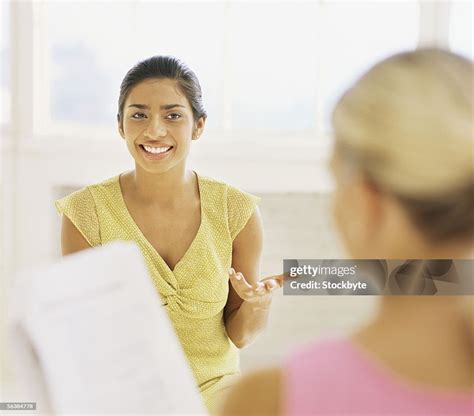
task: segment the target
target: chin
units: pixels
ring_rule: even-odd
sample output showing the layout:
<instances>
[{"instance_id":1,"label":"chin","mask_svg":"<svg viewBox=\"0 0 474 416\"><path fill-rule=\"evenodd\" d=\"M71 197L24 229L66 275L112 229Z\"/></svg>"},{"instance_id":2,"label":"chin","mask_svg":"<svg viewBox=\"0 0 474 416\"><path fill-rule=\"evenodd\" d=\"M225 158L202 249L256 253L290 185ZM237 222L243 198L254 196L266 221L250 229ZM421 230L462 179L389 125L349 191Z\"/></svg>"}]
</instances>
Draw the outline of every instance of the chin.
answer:
<instances>
[{"instance_id":1,"label":"chin","mask_svg":"<svg viewBox=\"0 0 474 416\"><path fill-rule=\"evenodd\" d=\"M136 166L139 166L141 170L150 174L162 174L170 171L174 169L179 166L181 161L173 160L164 161L159 163L152 162L144 160L135 161Z\"/></svg>"},{"instance_id":2,"label":"chin","mask_svg":"<svg viewBox=\"0 0 474 416\"><path fill-rule=\"evenodd\" d=\"M144 171L150 174L160 174L164 173L168 171L174 167L171 165L163 166L150 166L147 164L142 163L138 163L138 164L143 172Z\"/></svg>"}]
</instances>

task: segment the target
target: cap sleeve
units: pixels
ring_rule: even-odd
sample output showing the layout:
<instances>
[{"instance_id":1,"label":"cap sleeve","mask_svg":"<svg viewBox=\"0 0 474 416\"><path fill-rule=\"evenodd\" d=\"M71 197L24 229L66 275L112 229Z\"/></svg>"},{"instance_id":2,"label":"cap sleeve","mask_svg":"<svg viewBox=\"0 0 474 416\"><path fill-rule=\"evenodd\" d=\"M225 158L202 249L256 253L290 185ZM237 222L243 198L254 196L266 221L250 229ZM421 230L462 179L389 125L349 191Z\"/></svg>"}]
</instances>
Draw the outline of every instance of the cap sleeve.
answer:
<instances>
[{"instance_id":1,"label":"cap sleeve","mask_svg":"<svg viewBox=\"0 0 474 416\"><path fill-rule=\"evenodd\" d=\"M232 241L237 236L247 223L255 210L257 205L261 199L261 198L238 189L227 184L227 205L229 229Z\"/></svg>"},{"instance_id":2,"label":"cap sleeve","mask_svg":"<svg viewBox=\"0 0 474 416\"><path fill-rule=\"evenodd\" d=\"M95 202L92 193L88 188L84 188L69 195L61 199L55 201L55 206L59 214L63 214L69 219L92 247L96 246L101 244L99 225Z\"/></svg>"}]
</instances>

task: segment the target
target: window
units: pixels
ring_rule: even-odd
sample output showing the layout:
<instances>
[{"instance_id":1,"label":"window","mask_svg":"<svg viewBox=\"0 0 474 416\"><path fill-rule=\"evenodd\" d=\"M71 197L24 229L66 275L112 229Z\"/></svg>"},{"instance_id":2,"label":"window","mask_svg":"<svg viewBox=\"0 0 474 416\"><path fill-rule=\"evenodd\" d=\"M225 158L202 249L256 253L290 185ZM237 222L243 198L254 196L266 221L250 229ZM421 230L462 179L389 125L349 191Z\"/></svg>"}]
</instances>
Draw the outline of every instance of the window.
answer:
<instances>
[{"instance_id":1,"label":"window","mask_svg":"<svg viewBox=\"0 0 474 416\"><path fill-rule=\"evenodd\" d=\"M9 2L0 2L0 125L8 124L10 117L10 45L9 6Z\"/></svg>"},{"instance_id":2,"label":"window","mask_svg":"<svg viewBox=\"0 0 474 416\"><path fill-rule=\"evenodd\" d=\"M472 27L472 17L473 9L471 1L454 1L451 6L450 27L450 49L454 52L458 53L467 57L473 60L473 55L472 38L473 34Z\"/></svg>"},{"instance_id":3,"label":"window","mask_svg":"<svg viewBox=\"0 0 474 416\"><path fill-rule=\"evenodd\" d=\"M44 129L61 126L62 131L71 132L70 126L98 129L106 127L114 136L119 86L127 70L140 60L156 54L171 54L180 57L194 69L202 84L205 104L209 115L206 131L219 135L253 139L255 133L267 138L284 137L290 139L296 136L312 139L328 131L331 111L341 92L376 61L395 52L415 48L418 42L419 22L419 2L257 1L248 2L223 0L214 2L203 1L117 2L45 2L43 15L48 55L46 65L39 66L50 75L37 78L45 81L39 108Z\"/></svg>"},{"instance_id":4,"label":"window","mask_svg":"<svg viewBox=\"0 0 474 416\"><path fill-rule=\"evenodd\" d=\"M228 81L232 89L231 99L232 105L232 128L238 130L266 130L298 132L316 129L316 76L318 65L318 41L322 34L317 23L319 12L318 3L296 2L275 2L270 5L264 2L248 2L244 3L233 3L229 15L229 24L231 28L229 48L230 60L230 70Z\"/></svg>"},{"instance_id":5,"label":"window","mask_svg":"<svg viewBox=\"0 0 474 416\"><path fill-rule=\"evenodd\" d=\"M418 39L419 5L415 2L329 2L324 8L325 12L323 22L325 35L321 56L323 74L321 78L320 90L323 110L323 130L329 130L330 117L333 107L343 91L376 62L394 53L406 50L416 49Z\"/></svg>"},{"instance_id":6,"label":"window","mask_svg":"<svg viewBox=\"0 0 474 416\"><path fill-rule=\"evenodd\" d=\"M91 124L115 124L120 83L127 71L140 60L159 54L170 54L180 57L196 72L205 91L205 104L210 115L209 120L210 127L218 128L222 116L220 112L222 99L223 50L224 16L225 5L201 2L186 4L179 2L148 3L128 1L111 3L101 2L50 2L48 9L52 72L50 88L50 115L52 122L77 122Z\"/></svg>"}]
</instances>

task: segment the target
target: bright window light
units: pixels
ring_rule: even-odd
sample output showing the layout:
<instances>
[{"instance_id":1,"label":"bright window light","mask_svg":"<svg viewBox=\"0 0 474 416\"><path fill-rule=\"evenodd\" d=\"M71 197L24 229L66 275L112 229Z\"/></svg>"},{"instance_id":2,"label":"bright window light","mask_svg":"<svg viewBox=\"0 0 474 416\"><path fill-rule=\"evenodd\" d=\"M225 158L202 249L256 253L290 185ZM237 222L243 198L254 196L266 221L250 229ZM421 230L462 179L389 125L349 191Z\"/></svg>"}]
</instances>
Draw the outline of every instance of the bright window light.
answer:
<instances>
[{"instance_id":1,"label":"bright window light","mask_svg":"<svg viewBox=\"0 0 474 416\"><path fill-rule=\"evenodd\" d=\"M274 2L271 6L264 2L235 3L230 12L232 29L230 49L231 59L231 74L229 81L232 91L232 128L240 130L247 129L297 131L316 130L316 105L318 57L318 42L321 34L317 22L319 10L318 3L290 2Z\"/></svg>"},{"instance_id":2,"label":"bright window light","mask_svg":"<svg viewBox=\"0 0 474 416\"><path fill-rule=\"evenodd\" d=\"M418 40L419 2L257 1L230 1L90 2L47 2L47 35L50 58L47 117L53 125L71 123L91 127L115 123L119 85L127 70L140 60L156 54L170 54L180 57L195 70L202 84L205 104L209 114L207 131L237 132L243 136L248 132L262 131L269 138L277 131L280 137L304 136L310 138L329 130L329 117L333 106L342 91L377 60L395 52L415 48Z\"/></svg>"},{"instance_id":3,"label":"bright window light","mask_svg":"<svg viewBox=\"0 0 474 416\"><path fill-rule=\"evenodd\" d=\"M472 42L473 36L473 7L471 1L456 1L451 4L450 33L450 49L453 51L471 59L473 59L473 46Z\"/></svg>"},{"instance_id":4,"label":"bright window light","mask_svg":"<svg viewBox=\"0 0 474 416\"><path fill-rule=\"evenodd\" d=\"M322 95L323 119L323 130L330 130L330 116L334 106L343 91L377 61L397 52L415 49L418 41L419 19L419 5L415 2L328 2L324 7L325 11L323 20L325 29L325 36L323 40L323 51L321 57L324 82L319 86L319 90Z\"/></svg>"},{"instance_id":5,"label":"bright window light","mask_svg":"<svg viewBox=\"0 0 474 416\"><path fill-rule=\"evenodd\" d=\"M113 2L113 6L105 2L49 2L49 34L52 66L50 111L52 121L69 121L96 124L115 123L120 82L128 70L139 61L157 54L171 54L183 59L197 74L203 87L206 106L210 116L208 127L218 127L221 114L223 64L224 5L205 2L195 2L188 4L176 2L145 3L147 2Z\"/></svg>"},{"instance_id":6,"label":"bright window light","mask_svg":"<svg viewBox=\"0 0 474 416\"><path fill-rule=\"evenodd\" d=\"M9 31L10 27L9 22L9 2L0 2L0 125L8 123L10 118L10 49L9 45L10 41Z\"/></svg>"}]
</instances>

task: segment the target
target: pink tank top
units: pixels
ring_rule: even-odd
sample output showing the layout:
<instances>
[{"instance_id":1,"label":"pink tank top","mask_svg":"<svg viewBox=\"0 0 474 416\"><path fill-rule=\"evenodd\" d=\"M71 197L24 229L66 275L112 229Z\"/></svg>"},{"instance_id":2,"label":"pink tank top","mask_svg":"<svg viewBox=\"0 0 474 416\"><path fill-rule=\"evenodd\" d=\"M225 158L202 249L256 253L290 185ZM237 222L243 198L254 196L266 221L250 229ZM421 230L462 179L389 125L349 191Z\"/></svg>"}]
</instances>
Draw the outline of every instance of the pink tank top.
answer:
<instances>
[{"instance_id":1,"label":"pink tank top","mask_svg":"<svg viewBox=\"0 0 474 416\"><path fill-rule=\"evenodd\" d=\"M349 340L341 339L331 339L307 346L289 356L285 364L285 416L336 415L374 415L383 416L404 415L417 416L474 415L474 392L449 392L442 389L431 388L408 382L395 376L388 369L381 367L371 355Z\"/></svg>"}]
</instances>

